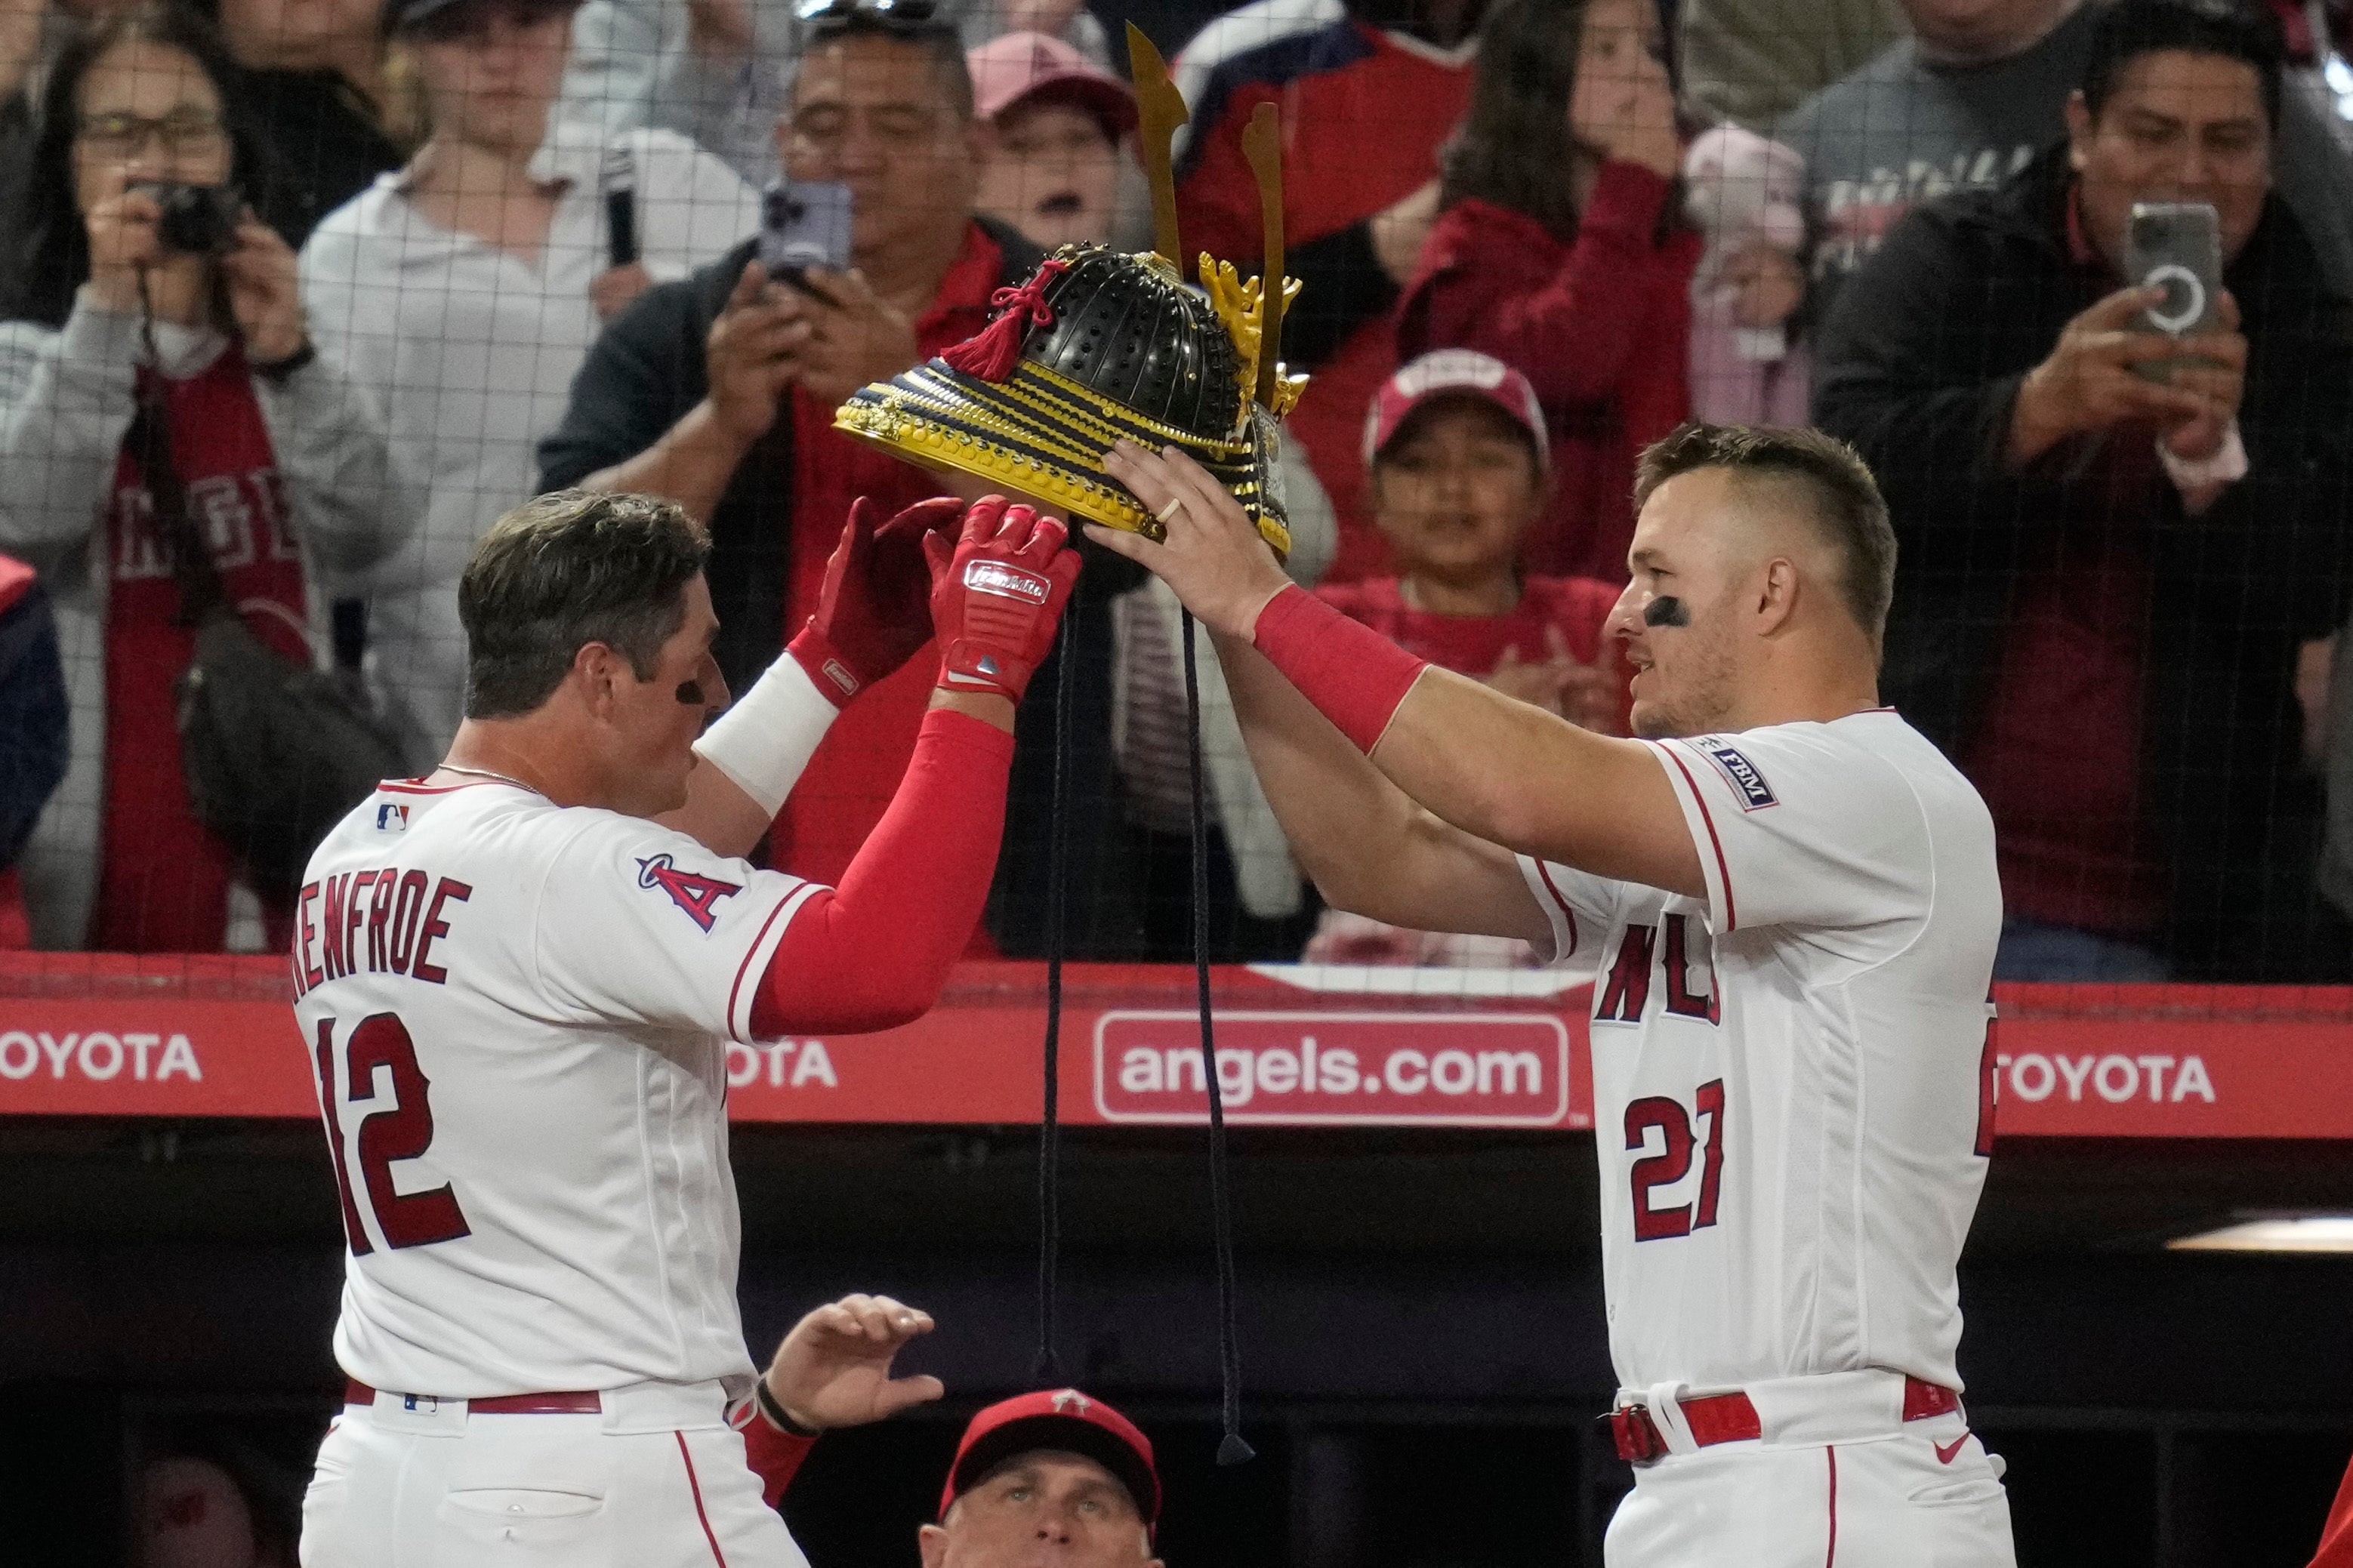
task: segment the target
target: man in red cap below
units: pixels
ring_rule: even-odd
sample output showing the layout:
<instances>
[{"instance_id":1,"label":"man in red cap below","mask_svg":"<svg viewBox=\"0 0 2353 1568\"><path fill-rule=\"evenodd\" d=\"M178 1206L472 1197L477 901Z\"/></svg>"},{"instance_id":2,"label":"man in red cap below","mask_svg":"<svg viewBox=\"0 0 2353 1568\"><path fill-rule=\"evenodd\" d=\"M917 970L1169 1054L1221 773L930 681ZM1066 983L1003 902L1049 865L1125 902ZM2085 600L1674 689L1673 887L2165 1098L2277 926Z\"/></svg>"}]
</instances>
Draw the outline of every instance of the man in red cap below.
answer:
<instances>
[{"instance_id":1,"label":"man in red cap below","mask_svg":"<svg viewBox=\"0 0 2353 1568\"><path fill-rule=\"evenodd\" d=\"M1152 1544L1161 1493L1150 1441L1116 1409L1075 1389L1063 1388L1007 1398L978 1412L967 1426L943 1490L938 1523L923 1525L918 1541L924 1568L1160 1568ZM758 1415L744 1425L747 1458L775 1507L820 1430L873 1421L939 1394L936 1379L892 1379L891 1361L907 1342L931 1330L931 1319L886 1297L852 1297L812 1312L787 1336L765 1378Z\"/></svg>"},{"instance_id":2,"label":"man in red cap below","mask_svg":"<svg viewBox=\"0 0 2353 1568\"><path fill-rule=\"evenodd\" d=\"M1032 1393L999 1402L976 1413L965 1430L943 1492L939 1523L923 1526L918 1539L924 1568L1009 1568L1049 1561L1076 1568L1158 1568L1152 1540L1161 1498L1150 1441L1111 1405L1072 1388Z\"/></svg>"}]
</instances>

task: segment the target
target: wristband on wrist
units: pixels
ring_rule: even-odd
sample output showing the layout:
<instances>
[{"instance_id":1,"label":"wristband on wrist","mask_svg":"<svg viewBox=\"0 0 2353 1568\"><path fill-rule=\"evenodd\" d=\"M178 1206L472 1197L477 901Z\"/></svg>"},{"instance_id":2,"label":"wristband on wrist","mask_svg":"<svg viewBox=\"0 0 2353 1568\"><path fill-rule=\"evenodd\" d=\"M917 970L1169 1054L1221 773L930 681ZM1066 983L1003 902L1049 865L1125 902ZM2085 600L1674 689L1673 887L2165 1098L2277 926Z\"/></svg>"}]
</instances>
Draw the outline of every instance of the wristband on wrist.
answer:
<instances>
[{"instance_id":1,"label":"wristband on wrist","mask_svg":"<svg viewBox=\"0 0 2353 1568\"><path fill-rule=\"evenodd\" d=\"M864 687L861 679L824 633L814 616L786 646L786 653L798 662L817 689L838 708L844 707Z\"/></svg>"},{"instance_id":2,"label":"wristband on wrist","mask_svg":"<svg viewBox=\"0 0 2353 1568\"><path fill-rule=\"evenodd\" d=\"M747 692L735 700L694 744L696 754L718 769L773 817L787 796L839 710L814 680L799 660L789 652L776 659Z\"/></svg>"},{"instance_id":3,"label":"wristband on wrist","mask_svg":"<svg viewBox=\"0 0 2353 1568\"><path fill-rule=\"evenodd\" d=\"M797 1437L812 1439L821 1435L821 1429L808 1427L792 1418L774 1394L764 1373L755 1383L754 1396L762 1415L780 1431Z\"/></svg>"},{"instance_id":4,"label":"wristband on wrist","mask_svg":"<svg viewBox=\"0 0 2353 1568\"><path fill-rule=\"evenodd\" d=\"M1428 663L1294 584L1285 586L1261 610L1252 629L1252 643L1303 696L1364 752L1371 753Z\"/></svg>"},{"instance_id":5,"label":"wristband on wrist","mask_svg":"<svg viewBox=\"0 0 2353 1568\"><path fill-rule=\"evenodd\" d=\"M273 384L282 384L297 372L317 360L316 347L307 338L294 353L278 360L249 363L249 370Z\"/></svg>"},{"instance_id":6,"label":"wristband on wrist","mask_svg":"<svg viewBox=\"0 0 2353 1568\"><path fill-rule=\"evenodd\" d=\"M2175 454L2161 437L2156 442L2157 452L2162 467L2178 489L2185 490L2207 484L2229 484L2243 479L2249 470L2249 460L2234 417L2225 427L2222 443L2211 456L2200 459L2182 458Z\"/></svg>"}]
</instances>

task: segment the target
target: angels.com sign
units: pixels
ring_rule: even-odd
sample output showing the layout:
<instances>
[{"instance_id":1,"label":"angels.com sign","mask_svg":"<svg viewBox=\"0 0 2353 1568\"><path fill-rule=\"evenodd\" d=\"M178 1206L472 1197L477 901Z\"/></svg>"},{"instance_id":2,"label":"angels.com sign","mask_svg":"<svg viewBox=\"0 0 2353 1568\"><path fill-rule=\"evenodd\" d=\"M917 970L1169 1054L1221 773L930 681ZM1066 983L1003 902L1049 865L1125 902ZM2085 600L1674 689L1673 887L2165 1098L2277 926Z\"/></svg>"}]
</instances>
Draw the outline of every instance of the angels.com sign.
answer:
<instances>
[{"instance_id":1,"label":"angels.com sign","mask_svg":"<svg viewBox=\"0 0 2353 1568\"><path fill-rule=\"evenodd\" d=\"M1236 1123L1429 1124L1541 1127L1570 1126L1570 1034L1561 1018L1550 1015L1303 1011L1221 1012L1217 1016L1215 1063L1225 1114ZM1105 1121L1187 1122L1207 1118L1206 1073L1195 1012L1107 1011L1094 1026L1094 1107Z\"/></svg>"}]
</instances>

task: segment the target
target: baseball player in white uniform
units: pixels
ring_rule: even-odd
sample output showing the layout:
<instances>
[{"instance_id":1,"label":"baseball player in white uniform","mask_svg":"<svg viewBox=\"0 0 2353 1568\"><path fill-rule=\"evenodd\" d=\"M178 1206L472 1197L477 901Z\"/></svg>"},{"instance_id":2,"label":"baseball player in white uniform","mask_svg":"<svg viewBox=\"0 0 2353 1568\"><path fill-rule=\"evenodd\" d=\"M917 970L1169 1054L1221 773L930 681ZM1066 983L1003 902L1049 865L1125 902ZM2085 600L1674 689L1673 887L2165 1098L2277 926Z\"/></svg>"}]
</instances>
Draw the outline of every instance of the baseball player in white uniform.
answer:
<instances>
[{"instance_id":1,"label":"baseball player in white uniform","mask_svg":"<svg viewBox=\"0 0 2353 1568\"><path fill-rule=\"evenodd\" d=\"M1989 815L1962 774L1875 695L1895 544L1876 485L1852 452L1818 433L1687 426L1644 455L1628 584L1610 622L1632 659L1635 741L1599 737L1415 658L1287 584L1215 481L1173 453L1116 452L1109 468L1168 521L1165 545L1100 531L1093 537L1155 570L1215 632L1254 763L1301 858L1335 905L1403 927L1519 937L1596 975L1591 1034L1608 1311L1620 1391L1609 1426L1637 1478L1607 1537L1612 1568L2009 1568L2014 1558L2000 1466L1970 1435L1959 1399L1957 1262L1981 1188L1992 1129L1987 999L2001 912Z\"/></svg>"},{"instance_id":2,"label":"baseball player in white uniform","mask_svg":"<svg viewBox=\"0 0 2353 1568\"><path fill-rule=\"evenodd\" d=\"M809 626L745 697L702 733L729 696L709 650L717 624L701 573L708 540L678 507L649 497L559 492L509 512L477 546L459 594L470 645L468 716L443 766L426 780L385 784L317 849L301 899L292 963L350 1246L335 1355L351 1382L306 1500L301 1560L312 1568L459 1568L470 1563L798 1568L804 1561L749 1468L735 1422L760 1419L735 1300L739 1223L724 1121L727 1042L887 1026L926 1010L978 918L1000 839L1015 700L1047 648L1078 567L1059 523L1002 501L928 503L880 528L856 510ZM898 797L836 889L744 860L842 700L907 659L937 631L942 675Z\"/></svg>"}]
</instances>

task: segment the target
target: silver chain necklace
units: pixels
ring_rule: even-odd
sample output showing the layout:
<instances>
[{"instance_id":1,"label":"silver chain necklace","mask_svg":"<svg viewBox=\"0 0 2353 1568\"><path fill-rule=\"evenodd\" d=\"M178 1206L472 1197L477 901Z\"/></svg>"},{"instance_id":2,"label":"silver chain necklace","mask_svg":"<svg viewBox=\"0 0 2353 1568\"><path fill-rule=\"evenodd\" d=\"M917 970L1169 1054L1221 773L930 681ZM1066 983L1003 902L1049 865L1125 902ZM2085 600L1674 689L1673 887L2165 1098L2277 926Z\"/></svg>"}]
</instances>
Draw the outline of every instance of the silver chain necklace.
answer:
<instances>
[{"instance_id":1,"label":"silver chain necklace","mask_svg":"<svg viewBox=\"0 0 2353 1568\"><path fill-rule=\"evenodd\" d=\"M449 763L445 761L440 766L441 771L454 772L493 780L505 783L535 794L544 793L533 785L506 774L491 770Z\"/></svg>"}]
</instances>

